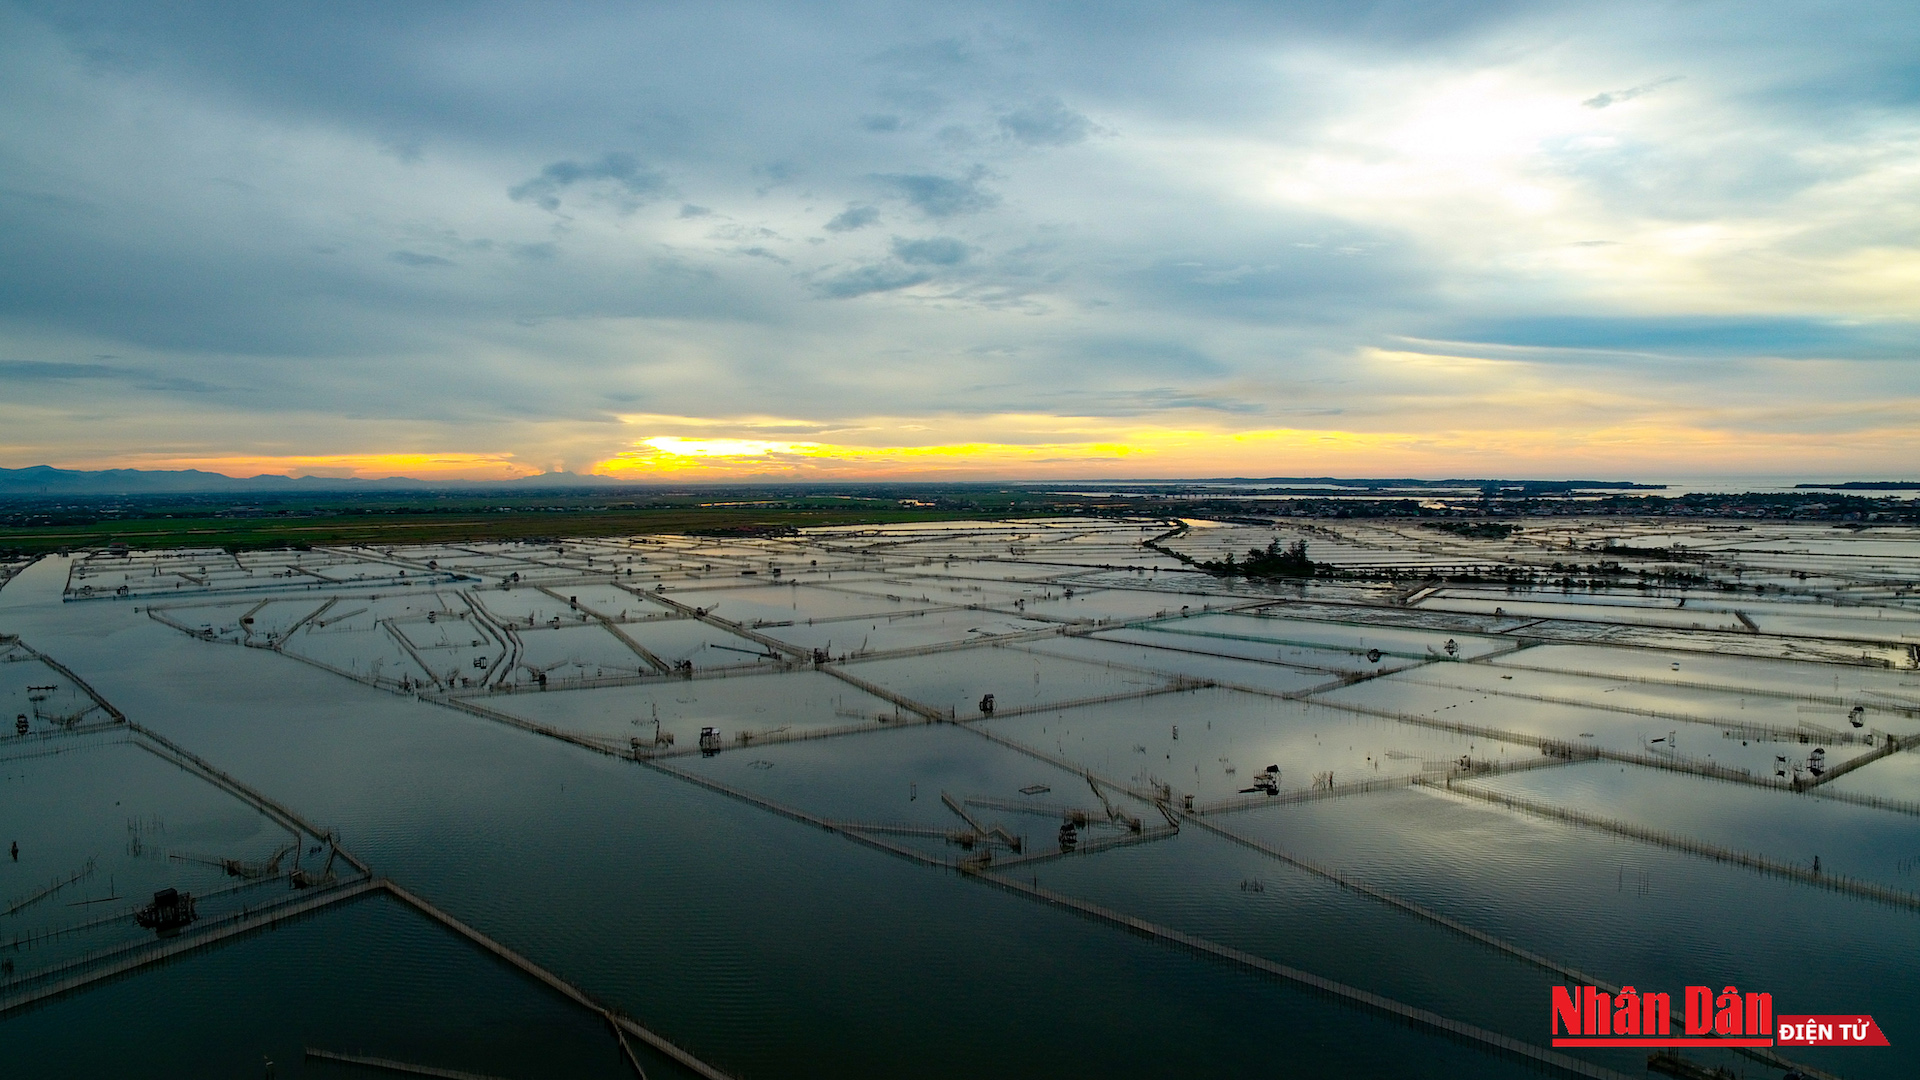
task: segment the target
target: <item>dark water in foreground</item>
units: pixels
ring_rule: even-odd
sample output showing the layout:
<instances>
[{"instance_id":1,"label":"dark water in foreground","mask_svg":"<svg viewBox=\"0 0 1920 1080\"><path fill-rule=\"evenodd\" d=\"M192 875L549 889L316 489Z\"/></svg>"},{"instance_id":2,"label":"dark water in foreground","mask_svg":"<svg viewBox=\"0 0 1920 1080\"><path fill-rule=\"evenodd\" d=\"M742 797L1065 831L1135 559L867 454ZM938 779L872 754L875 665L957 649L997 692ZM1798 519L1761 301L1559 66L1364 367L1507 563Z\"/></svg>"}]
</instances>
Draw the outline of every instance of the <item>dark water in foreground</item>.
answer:
<instances>
[{"instance_id":1,"label":"dark water in foreground","mask_svg":"<svg viewBox=\"0 0 1920 1080\"><path fill-rule=\"evenodd\" d=\"M993 889L890 857L631 765L346 682L281 657L198 644L141 617L99 618L99 606L58 604L39 566L0 593L0 624L71 667L129 714L326 826L378 870L727 1070L743 1076L1233 1075L1285 1065L1308 1074L1489 1076L1523 1071L1473 1050ZM0 1020L7 1070L21 1076L98 1076L137 1059L143 1075L259 1077L270 1054L281 1076L302 1075L294 1049L304 1040L516 1076L600 1075L615 1059L599 1024L387 899L371 898Z\"/></svg>"},{"instance_id":2,"label":"dark water in foreground","mask_svg":"<svg viewBox=\"0 0 1920 1080\"><path fill-rule=\"evenodd\" d=\"M945 872L923 868L634 765L336 678L279 655L203 644L104 604L60 605L52 562L0 591L0 627L66 663L127 713L341 835L342 843L382 873L739 1077L1217 1076L1268 1075L1487 1077L1536 1073L1527 1067ZM87 1077L117 1074L132 1060L139 1075L260 1077L270 1056L280 1076L355 1074L340 1066L302 1063L302 1044L516 1077L622 1075L611 1036L591 1017L394 902L372 897L0 1019L0 1063L8 1076ZM1545 977L1426 927L1366 907L1211 837L1183 835L1175 845L1036 870L1040 882L1538 1042L1545 1042ZM1854 901L1808 904L1808 933L1849 934ZM1875 909L1859 930L1912 950L1914 918L1891 922ZM1249 875L1275 880L1257 907L1228 908L1227 890ZM1912 1075L1885 1056L1844 1070L1848 1077ZM1889 991L1912 1003L1920 983L1893 966ZM1521 895L1498 919L1569 897ZM1636 1057L1612 1054L1607 1065L1638 1073ZM1476 873L1471 846L1457 864ZM649 1058L650 1076L674 1072Z\"/></svg>"}]
</instances>

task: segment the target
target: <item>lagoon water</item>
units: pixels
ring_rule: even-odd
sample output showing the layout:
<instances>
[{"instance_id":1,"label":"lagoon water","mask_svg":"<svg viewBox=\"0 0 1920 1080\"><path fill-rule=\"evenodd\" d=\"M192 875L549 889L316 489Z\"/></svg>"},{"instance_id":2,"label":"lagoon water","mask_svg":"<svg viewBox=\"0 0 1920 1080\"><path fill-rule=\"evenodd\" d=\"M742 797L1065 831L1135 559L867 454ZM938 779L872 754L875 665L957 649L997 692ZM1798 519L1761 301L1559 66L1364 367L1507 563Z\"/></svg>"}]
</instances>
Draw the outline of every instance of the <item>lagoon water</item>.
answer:
<instances>
[{"instance_id":1,"label":"lagoon water","mask_svg":"<svg viewBox=\"0 0 1920 1080\"><path fill-rule=\"evenodd\" d=\"M1904 654L1902 628L1858 616L1830 636L1745 633L1737 654L1706 630L1664 627L1661 641L1596 649L1576 619L1520 621L1406 605L1404 588L1225 585L1138 543L1164 531L1155 523L1028 522L823 532L786 541L646 540L306 554L302 579L273 577L291 556L171 555L115 570L103 555L43 558L0 589L0 631L64 666L128 718L296 813L369 867L735 1077L885 1075L1518 1075L1541 1066L1037 899L1011 883L1070 897L1544 1048L1549 986L1573 980L1409 911L1412 905L1596 979L1675 993L1689 982L1772 992L1778 1012L1871 1012L1896 1045L1889 1051L1796 1051L1788 1055L1850 1078L1912 1075L1901 1033L1920 1033L1920 910L1470 798L1448 782L1667 832L1910 895L1920 893L1920 794L1899 782L1846 802L1774 782L1772 757L1798 770L1830 731L1832 760L1877 755L1831 787L1841 793L1911 756L1877 757L1920 711L1915 673L1807 659ZM148 1076L376 1075L301 1055L305 1046L505 1077L629 1075L601 1020L386 895L369 894L0 1015L0 1038L11 1075L94 1077L137 1058ZM207 896L209 923L234 876L174 853L265 862L286 831L230 792L151 753L110 724L89 734L35 718L30 739L0 741L0 832L19 833L23 860L0 863L0 898L23 898L94 859L91 874L4 920L9 996L43 968L141 939L127 921L25 940L121 910L165 883ZM1758 745L1738 690L1802 668L1843 675L1838 703L1770 697L1763 724L1808 733ZM1537 653L1578 666L1593 707L1543 704L1487 672ZM1615 652L1640 658L1697 712L1611 703ZM1433 535L1436 561L1516 559L1514 545ZM1702 776L1705 747L1734 758L1729 729L1750 736L1748 781ZM1539 746L1586 732L1614 758L1556 758ZM1566 1053L1635 1076L1644 1057L1614 1049ZM1068 811L1081 813L1085 849L1061 856L1054 833ZM94 582L138 583L124 598L74 594L76 565ZM1298 864L1334 870L1405 902L1387 905ZM1695 1060L1776 1076L1754 1060L1702 1050ZM692 1074L638 1045L649 1076ZM1681 685L1697 659L1726 690ZM980 835L941 796L1022 845ZM1274 794L1246 790L1274 763ZM247 888L292 894L277 876ZM1553 589L1535 603L1583 602Z\"/></svg>"}]
</instances>

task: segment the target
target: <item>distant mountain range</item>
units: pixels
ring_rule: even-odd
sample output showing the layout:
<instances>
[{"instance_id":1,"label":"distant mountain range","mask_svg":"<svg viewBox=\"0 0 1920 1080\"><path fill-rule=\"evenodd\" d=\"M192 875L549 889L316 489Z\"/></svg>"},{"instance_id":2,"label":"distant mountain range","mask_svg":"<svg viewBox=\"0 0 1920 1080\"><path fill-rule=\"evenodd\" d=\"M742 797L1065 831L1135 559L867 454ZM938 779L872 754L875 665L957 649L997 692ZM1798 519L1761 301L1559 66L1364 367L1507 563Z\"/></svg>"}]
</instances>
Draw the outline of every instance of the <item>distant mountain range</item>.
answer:
<instances>
[{"instance_id":1,"label":"distant mountain range","mask_svg":"<svg viewBox=\"0 0 1920 1080\"><path fill-rule=\"evenodd\" d=\"M262 493L357 492L388 490L520 490L624 486L623 482L608 477L558 472L500 481L425 480L403 477L363 479L263 474L245 478L198 470L144 470L136 469L72 470L41 466L0 470L0 495L100 495Z\"/></svg>"}]
</instances>

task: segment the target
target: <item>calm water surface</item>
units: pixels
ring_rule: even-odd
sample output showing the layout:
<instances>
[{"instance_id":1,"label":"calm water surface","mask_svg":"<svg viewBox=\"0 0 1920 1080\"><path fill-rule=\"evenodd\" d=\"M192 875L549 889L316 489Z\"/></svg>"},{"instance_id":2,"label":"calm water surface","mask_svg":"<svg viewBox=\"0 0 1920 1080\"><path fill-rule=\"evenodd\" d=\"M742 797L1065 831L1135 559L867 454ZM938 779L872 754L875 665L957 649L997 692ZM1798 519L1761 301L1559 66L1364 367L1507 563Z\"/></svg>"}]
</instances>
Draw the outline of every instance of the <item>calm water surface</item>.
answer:
<instances>
[{"instance_id":1,"label":"calm water surface","mask_svg":"<svg viewBox=\"0 0 1920 1080\"><path fill-rule=\"evenodd\" d=\"M67 563L48 558L0 591L0 628L71 667L124 712L317 822L380 872L742 1078L798 1076L1505 1076L1527 1067L945 871L923 867L635 764L356 683L267 651L197 642L120 602L60 603ZM1871 1010L1886 1030L1920 1031L1920 918L1909 912L1417 789L1223 815L1221 825L1347 873L1605 979L1675 992L1691 982L1769 989L1781 1011ZM145 1075L261 1077L270 1058L281 1076L352 1074L300 1059L304 1044L515 1077L618 1075L623 1066L600 1022L391 899L372 896L0 1019L9 1075L97 1077L139 1059ZM1195 827L1170 840L1017 870L1022 879L1540 1044L1553 975ZM935 727L751 749L675 764L823 815L952 826L938 793L1012 795L1033 784L1086 804L1083 779L956 728ZM127 817L160 816L201 843L263 858L276 845L272 826L222 793L123 745L61 755L58 766L0 760L4 826L61 853L4 880L11 896L72 854L126 847ZM1906 885L1914 819L1822 806L1802 820L1783 796L1579 764L1503 779L1504 789L1623 819L1663 800L1736 847L1787 837L1797 855L1829 827L1869 831L1828 855L1892 885ZM999 679L1025 679L1013 701L1085 696L1157 681L1050 656L998 653ZM1132 705L1033 715L997 725L1043 742L1057 725L1119 716L1093 761L1124 775L1159 724ZM949 661L873 665L873 676L965 707L979 683ZM1801 1054L1850 1078L1913 1076L1911 1055ZM1214 691L1148 699L1191 710L1235 695ZM1196 771L1216 749L1189 735L1178 766ZM144 890L166 877L149 859L125 890ZM1640 1058L1613 1051L1589 1059L1637 1074ZM1341 716L1339 731L1371 731L1391 722ZM1248 730L1249 754L1290 745ZM71 814L49 813L63 789L73 793ZM671 1065L648 1056L650 1075L675 1075ZM1458 740L1427 731L1436 754Z\"/></svg>"}]
</instances>

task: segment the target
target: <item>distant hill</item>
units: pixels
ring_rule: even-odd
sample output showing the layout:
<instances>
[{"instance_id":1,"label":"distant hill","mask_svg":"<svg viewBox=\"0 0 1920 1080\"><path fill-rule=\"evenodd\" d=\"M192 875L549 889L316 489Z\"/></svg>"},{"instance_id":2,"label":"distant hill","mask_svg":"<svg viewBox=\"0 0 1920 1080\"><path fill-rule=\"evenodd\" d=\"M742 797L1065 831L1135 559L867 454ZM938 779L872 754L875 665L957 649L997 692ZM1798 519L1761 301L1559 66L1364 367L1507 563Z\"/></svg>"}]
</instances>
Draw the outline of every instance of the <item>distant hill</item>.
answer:
<instances>
[{"instance_id":1,"label":"distant hill","mask_svg":"<svg viewBox=\"0 0 1920 1080\"><path fill-rule=\"evenodd\" d=\"M357 492L387 490L524 490L621 486L622 482L605 477L559 472L501 481L423 480L398 476L369 480L309 476L293 477L265 474L241 478L199 470L142 470L138 469L72 470L41 466L0 470L0 495L118 495L277 492Z\"/></svg>"}]
</instances>

